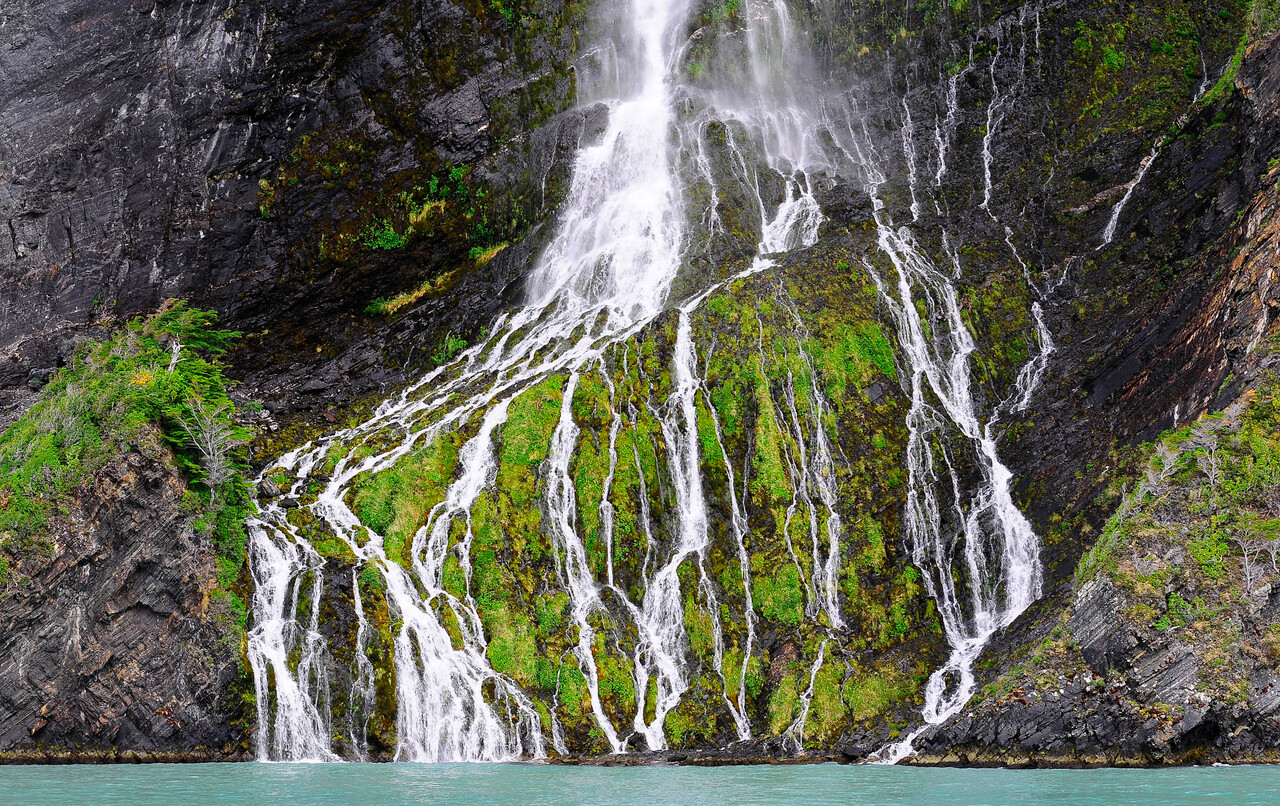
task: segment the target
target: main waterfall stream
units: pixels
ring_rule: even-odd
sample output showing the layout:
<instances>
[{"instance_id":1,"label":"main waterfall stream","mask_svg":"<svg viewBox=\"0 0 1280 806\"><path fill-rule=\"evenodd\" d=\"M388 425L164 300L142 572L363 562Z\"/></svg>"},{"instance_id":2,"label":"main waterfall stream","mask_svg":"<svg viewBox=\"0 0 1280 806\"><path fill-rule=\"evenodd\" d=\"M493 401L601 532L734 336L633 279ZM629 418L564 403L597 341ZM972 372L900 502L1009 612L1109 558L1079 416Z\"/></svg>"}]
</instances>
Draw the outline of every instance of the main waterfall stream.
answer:
<instances>
[{"instance_id":1,"label":"main waterfall stream","mask_svg":"<svg viewBox=\"0 0 1280 806\"><path fill-rule=\"evenodd\" d=\"M607 106L608 126L582 146L551 236L528 273L525 304L491 324L485 337L381 405L367 421L293 450L269 467L290 481L284 499L264 500L249 529L254 594L248 648L258 699L257 753L262 760L363 759L378 698L394 697L395 759L430 762L519 760L569 752L564 719L585 716L597 746L611 753L668 748L670 719L694 684L689 623L705 623L710 670L738 741L774 736L798 753L824 665L836 658L848 615L841 607L847 517L835 482L846 460L835 431L838 418L795 296L778 281L772 306L791 332L790 341L766 340L762 320L754 363L786 369L767 403L790 503L780 507L780 530L816 649L795 688L797 706L781 726L753 720L749 701L762 675L748 508L755 489L745 460L736 467L708 378L713 343L699 343L692 319L706 300L735 283L767 279L784 253L814 246L823 222L818 192L842 179L870 196L879 259L863 261L896 336L907 414L905 525L911 557L935 603L951 658L926 681L923 720L932 725L960 711L974 690L972 664L992 633L1006 626L1040 594L1039 540L1010 497L1010 472L996 452L1000 416L1025 409L1053 348L1038 302L1033 312L1039 346L1004 399L985 414L970 375L975 342L964 320L954 283L962 272L958 248L943 240L951 265L938 267L881 197L892 162L883 158L852 93L826 91L813 82L807 37L782 1L742 0L743 37L725 39L713 78L686 67L705 42L688 34L690 10L682 0L634 0L596 68L579 71L579 101ZM494 669L493 597L479 591L477 558L495 528L495 501L506 495L516 515L535 510L557 577L543 582L564 597L566 648L557 665L536 667L556 695L549 703L534 697L515 673ZM457 446L437 496L403 546L352 507L364 484L443 444ZM531 453L540 497L519 501L507 492L503 456L528 399L551 387L549 442ZM944 178L957 121L955 76L943 84L933 183L920 183L911 107L905 98L902 136L913 221ZM579 476L580 412L588 399L603 401L598 484L584 501ZM743 226L754 228L755 254L729 269L693 272L690 265ZM350 580L354 647L338 648L324 606L326 586ZM624 528L643 537L643 558L628 559L612 494L624 475L639 484L639 510ZM372 587L386 600L394 680L370 664ZM671 333L669 366L655 366L633 341L642 331L664 327ZM704 468L712 462L723 476L724 528L713 527ZM334 580L319 534L355 559L353 570ZM984 137L985 211L991 199L991 152ZM880 753L889 761L911 752L910 737ZM645 471L652 445L662 445L660 472ZM626 659L621 676L604 657L605 648ZM732 573L713 573L713 560L738 564ZM726 221L728 199L745 203Z\"/></svg>"}]
</instances>

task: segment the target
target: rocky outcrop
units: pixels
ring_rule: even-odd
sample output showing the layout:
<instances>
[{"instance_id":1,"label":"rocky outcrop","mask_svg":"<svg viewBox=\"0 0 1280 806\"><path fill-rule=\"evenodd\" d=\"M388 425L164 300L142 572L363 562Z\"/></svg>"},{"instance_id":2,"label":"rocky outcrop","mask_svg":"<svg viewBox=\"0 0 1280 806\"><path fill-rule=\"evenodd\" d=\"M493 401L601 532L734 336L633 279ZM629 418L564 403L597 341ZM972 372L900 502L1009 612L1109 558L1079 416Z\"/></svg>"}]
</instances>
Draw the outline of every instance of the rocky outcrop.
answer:
<instances>
[{"instance_id":1,"label":"rocky outcrop","mask_svg":"<svg viewBox=\"0 0 1280 806\"><path fill-rule=\"evenodd\" d=\"M188 487L170 463L135 451L104 469L75 492L74 504L50 531L55 543L47 553L12 570L14 578L0 597L0 678L0 758L12 760L109 759L207 759L235 757L242 749L241 696L245 687L240 664L242 627L220 599L209 596L217 580L210 541L196 534L183 500Z\"/></svg>"},{"instance_id":2,"label":"rocky outcrop","mask_svg":"<svg viewBox=\"0 0 1280 806\"><path fill-rule=\"evenodd\" d=\"M1269 625L1280 623L1280 584L1269 586L1260 606L1242 626L1243 651L1231 653L1231 671L1245 687L1236 697L1205 694L1202 678L1207 665L1221 665L1225 658L1211 651L1213 643L1135 623L1125 616L1125 596L1104 576L1082 586L1072 605L1065 629L1057 636L1047 636L1023 667L964 714L922 739L917 763L954 765L1075 766L1280 762L1280 684L1272 650L1267 647ZM1223 631L1228 625L1216 624L1211 629Z\"/></svg>"}]
</instances>

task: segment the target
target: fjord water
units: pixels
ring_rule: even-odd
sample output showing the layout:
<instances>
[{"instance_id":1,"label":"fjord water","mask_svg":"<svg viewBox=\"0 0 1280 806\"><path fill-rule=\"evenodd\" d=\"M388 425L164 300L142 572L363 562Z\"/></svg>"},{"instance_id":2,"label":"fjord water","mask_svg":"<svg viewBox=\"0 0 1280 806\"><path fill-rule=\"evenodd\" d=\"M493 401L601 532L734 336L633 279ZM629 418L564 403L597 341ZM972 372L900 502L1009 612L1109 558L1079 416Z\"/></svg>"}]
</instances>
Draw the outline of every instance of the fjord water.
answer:
<instances>
[{"instance_id":1,"label":"fjord water","mask_svg":"<svg viewBox=\"0 0 1280 806\"><path fill-rule=\"evenodd\" d=\"M704 806L779 803L830 804L992 804L1031 803L1052 806L1071 804L1229 804L1236 806L1273 803L1280 785L1280 768L1256 766L1139 770L995 770L825 765L710 768L688 767L646 767L602 768L547 765L439 765L159 764L86 767L0 767L0 791L25 804L59 806L70 803L134 806L182 804L383 804L390 806L401 804L659 804Z\"/></svg>"},{"instance_id":2,"label":"fjord water","mask_svg":"<svg viewBox=\"0 0 1280 806\"><path fill-rule=\"evenodd\" d=\"M850 92L823 92L806 79L806 42L783 2L745 2L747 33L736 67L713 79L693 80L680 67L683 0L635 0L617 24L597 75L586 70L580 98L606 104L608 124L577 153L572 183L550 240L530 269L525 304L495 322L481 341L383 404L368 421L304 446L277 461L297 479L288 492L362 563L378 570L395 621L396 759L429 762L533 760L567 748L559 719L488 662L485 625L473 595L445 585L447 562L454 557L469 581L474 506L496 483L495 443L516 397L555 374L564 377L559 417L542 471L546 526L577 638L571 652L587 688L591 719L613 753L666 748L665 720L691 686L685 607L700 606L712 623L716 669L740 740L759 735L742 699L756 631L742 504L733 494L734 469L721 439L720 456L709 456L698 435L697 406L709 397L690 318L704 299L731 279L770 271L780 253L814 245L823 217L814 193L819 175L844 177L871 197L882 261L865 265L894 321L910 400L907 527L912 555L937 606L953 655L926 685L923 721L932 725L958 712L973 693L972 663L992 634L1010 623L1040 594L1039 540L1010 497L1011 474L995 450L1000 416L1027 406L1053 347L1037 307L1038 354L1024 367L1006 400L985 413L971 385L970 358L976 347L960 313L954 282L963 270L955 247L944 243L952 265L936 266L911 230L931 189L916 179L925 156L916 154L911 106L904 98L902 136L911 221L895 220L881 193L889 172ZM351 691L333 691L333 657L320 616L326 561L278 502L263 501L261 516L250 523L250 560L255 587L248 648L257 690L257 753L262 760L336 760L335 733L361 758L376 689L362 649L369 633L357 574L352 575L356 645ZM777 428L799 448L785 463L796 493L783 531L804 591L804 615L824 632L799 695L798 714L782 735L799 753L815 681L843 624L837 592L843 530L833 481L837 459L830 407L802 348L807 379L790 372ZM636 419L612 398L618 348L667 309L677 315L668 396L646 403L660 428L676 511L669 538L651 541L640 591L615 584L608 488L620 461L617 433ZM345 496L359 477L379 472L451 430L468 434L447 492L406 547L409 568L389 559L383 539L350 509ZM726 666L718 584L708 570L710 534L701 465L721 460L729 480L731 521L746 608L740 665ZM671 298L691 253L725 236L717 199L728 182L752 200L758 247L754 259L733 277L703 277L681 298ZM600 501L578 501L569 469L579 434L572 403L585 378L605 386L610 400L609 469ZM633 714L611 716L601 702L596 626L604 613L625 623L636 706ZM597 508L608 559L602 574L592 570L577 524L585 507ZM997 27L997 57L1026 59L1028 10ZM937 124L936 185L945 177L955 92L951 81L946 120ZM999 120L991 120L984 139L985 213L994 217L990 142ZM707 151L711 124L720 126L731 166L713 169ZM910 736L880 753L889 762L912 753ZM763 172L782 187L781 202L761 190ZM977 473L958 474L950 457L968 455ZM803 380L812 405L797 408L793 389ZM798 550L791 543L793 516L809 543ZM800 332L804 326L788 298L778 297ZM346 702L345 723L335 724L334 702ZM318 470L337 456L326 477Z\"/></svg>"}]
</instances>

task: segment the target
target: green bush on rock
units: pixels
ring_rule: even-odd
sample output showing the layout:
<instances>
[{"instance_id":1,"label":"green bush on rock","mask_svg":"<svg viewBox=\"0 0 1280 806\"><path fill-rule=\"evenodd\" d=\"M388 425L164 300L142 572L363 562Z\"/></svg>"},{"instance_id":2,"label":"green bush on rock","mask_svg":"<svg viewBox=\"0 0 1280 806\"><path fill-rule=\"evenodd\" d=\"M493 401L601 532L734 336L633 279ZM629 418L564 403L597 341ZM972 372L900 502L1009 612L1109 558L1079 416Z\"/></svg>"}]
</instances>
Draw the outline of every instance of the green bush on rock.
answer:
<instances>
[{"instance_id":1,"label":"green bush on rock","mask_svg":"<svg viewBox=\"0 0 1280 806\"><path fill-rule=\"evenodd\" d=\"M168 453L191 485L182 506L196 528L209 534L216 551L219 583L226 590L238 579L243 564L246 538L244 523L250 504L244 470L244 432L236 423L219 360L239 333L215 329L216 313L191 308L181 301L168 303L149 319L135 319L107 341L81 341L69 365L57 372L43 389L40 400L0 436L0 585L25 561L53 552L51 534L59 517L68 510L74 491L109 463L133 449L147 454ZM245 605L236 599L230 610L243 615Z\"/></svg>"}]
</instances>

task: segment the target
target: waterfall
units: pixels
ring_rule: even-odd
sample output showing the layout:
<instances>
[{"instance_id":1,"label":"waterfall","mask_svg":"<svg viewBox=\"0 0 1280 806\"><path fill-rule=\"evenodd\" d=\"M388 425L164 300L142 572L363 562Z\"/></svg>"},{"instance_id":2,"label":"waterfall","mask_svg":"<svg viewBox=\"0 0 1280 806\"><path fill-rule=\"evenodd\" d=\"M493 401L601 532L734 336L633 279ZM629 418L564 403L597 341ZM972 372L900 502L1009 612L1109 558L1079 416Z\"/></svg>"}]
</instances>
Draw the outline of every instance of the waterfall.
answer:
<instances>
[{"instance_id":1,"label":"waterfall","mask_svg":"<svg viewBox=\"0 0 1280 806\"><path fill-rule=\"evenodd\" d=\"M853 105L813 84L804 39L781 0L743 0L733 68L722 75L690 75L681 65L690 43L684 0L632 0L599 76L582 71L578 98L607 106L605 131L577 152L570 186L543 247L529 268L524 304L500 316L482 339L384 402L367 420L300 447L270 467L292 478L286 498L263 502L249 526L254 595L248 650L257 693L259 758L277 760L364 758L380 684L366 652L375 637L370 608L385 598L394 668L396 759L414 761L507 761L570 752L566 732L590 730L597 747L616 754L668 747L667 723L701 673L718 682L738 740L754 736L747 691L752 654L773 638L760 630L753 598L747 463L738 475L708 383L711 348L696 342L694 316L708 296L738 279L775 269L779 253L814 246L824 219L817 191L831 176L863 175L872 197L878 246L897 278L866 264L897 330L910 395L906 524L914 561L937 605L953 655L926 685L925 722L936 723L960 710L973 688L972 663L993 632L1009 624L1039 593L1038 539L1010 498L1010 473L995 451L999 414L1025 410L1054 349L1038 302L1032 311L1041 350L1019 373L1012 396L984 417L968 376L974 341L962 320L952 274L934 267L910 230L896 225L878 194L883 181L870 137L854 135ZM780 368L778 383L766 387L792 496L782 533L820 639L784 739L798 753L823 664L843 662L840 589L844 527L836 478L842 462L835 423L796 298L779 282L774 300L792 330L786 343L767 343L759 321L759 366ZM535 471L538 528L556 572L539 581L567 600L554 701L531 697L517 672L498 672L472 557L500 497L501 455L526 394L553 386L557 395ZM439 494L403 548L357 515L353 498L365 484L426 450L448 444L457 451ZM352 555L351 594L356 626L348 686L335 684L341 663L319 619L333 585L319 539ZM956 81L974 65L948 80L945 115L934 123L938 150L933 183L919 177L915 119L905 98L899 138L907 161L912 221L942 182L960 113ZM718 210L722 200L744 200L756 251L724 276L696 276L690 265L731 234ZM586 434L576 410L595 390L607 400L599 491L580 494L575 474ZM611 493L622 477L639 485L635 530L644 562L626 565ZM649 327L666 329L669 363L658 372L630 353L629 340ZM991 196L991 144L1002 103L993 64L983 160L986 208ZM710 663L693 652L690 607L710 621ZM580 674L583 695L576 714L561 710L561 679ZM723 463L725 496L709 502L702 467ZM741 601L744 621L729 652L721 612ZM644 422L657 464L652 490L637 441ZM350 752L334 745L334 700L343 702ZM738 561L741 573L715 578L709 570L715 550ZM712 548L712 506L728 511L726 542ZM723 133L721 159L712 161L707 140L712 129ZM583 515L595 517L602 560L589 541ZM612 666L597 654L609 640L624 660ZM630 676L630 691L618 694L618 665Z\"/></svg>"},{"instance_id":2,"label":"waterfall","mask_svg":"<svg viewBox=\"0 0 1280 806\"><path fill-rule=\"evenodd\" d=\"M904 518L914 564L921 570L927 590L936 603L951 655L926 681L922 714L926 725L876 753L878 760L893 764L914 752L913 742L922 731L957 714L971 698L975 683L972 665L992 635L1010 624L1040 595L1042 580L1038 536L1011 498L1012 473L997 455L997 426L1004 407L1024 411L1043 374L1054 346L1038 301L1031 308L1040 350L1019 372L1012 395L984 418L974 391L969 359L977 347L962 314L953 280L961 276L959 255L942 232L943 249L953 263L947 272L936 266L908 227L896 225L879 192L887 178L869 156L874 151L864 129L863 142L854 137L851 150L862 167L872 204L879 250L893 268L893 276L881 273L867 257L863 261L894 321L909 374L910 409L907 418L908 499ZM990 69L992 93L982 151L985 196L980 207L990 214L992 141L1004 101L994 75L1002 44L997 28L997 47ZM1012 231L1007 226L1005 241L1033 292L1030 272L1012 243ZM946 141L938 137L940 166Z\"/></svg>"},{"instance_id":3,"label":"waterfall","mask_svg":"<svg viewBox=\"0 0 1280 806\"><path fill-rule=\"evenodd\" d=\"M604 710L600 697L598 672L592 652L595 634L588 618L603 606L588 563L586 547L578 537L573 522L577 507L573 482L569 472L569 460L579 432L572 415L572 404L579 375L573 374L569 379L564 390L559 421L553 436L547 463L549 470L547 505L556 547L557 568L569 594L571 616L578 628L578 641L575 647L575 655L587 681L593 716L615 754L623 751L624 747Z\"/></svg>"},{"instance_id":4,"label":"waterfall","mask_svg":"<svg viewBox=\"0 0 1280 806\"><path fill-rule=\"evenodd\" d=\"M899 339L910 371L907 530L911 538L913 561L924 574L926 587L936 603L952 653L946 663L933 673L926 685L923 715L927 726L940 723L957 713L971 697L974 685L972 665L992 634L1008 625L1040 595L1039 539L1011 497L1011 472L998 458L995 427L998 413L983 421L974 398L968 360L976 347L961 315L956 293L948 275L934 267L905 228L897 228L881 208L876 217L880 249L890 260L897 275L896 288L866 263L897 323ZM1034 369L1019 376L1019 402L1024 408L1052 348L1045 329ZM961 444L950 450L966 450L977 466L977 479L970 484L946 446L948 428L955 427ZM910 753L916 732L880 753L890 764ZM951 491L950 513L944 512L938 488ZM923 300L931 338L916 303ZM957 580L953 567L958 563L968 584ZM934 440L943 446L935 453Z\"/></svg>"},{"instance_id":5,"label":"waterfall","mask_svg":"<svg viewBox=\"0 0 1280 806\"><path fill-rule=\"evenodd\" d=\"M1111 243L1114 239L1121 213L1135 190L1141 183L1150 167L1156 161L1163 139L1158 138L1149 155L1142 160L1137 173L1132 180L1125 185L1125 191L1122 197L1114 206L1102 236L1102 244L1097 248L1100 249Z\"/></svg>"},{"instance_id":6,"label":"waterfall","mask_svg":"<svg viewBox=\"0 0 1280 806\"><path fill-rule=\"evenodd\" d=\"M1099 250L1112 243L1116 233L1121 213L1150 168L1155 162L1166 139L1164 135L1158 135L1149 154L1141 162L1134 178L1124 185L1125 191L1121 198L1113 207L1108 222L1103 231L1102 242L1097 248ZM1201 66L1202 80L1192 98L1193 105L1199 101L1212 86L1210 74L1201 48L1197 45L1198 54ZM1223 67L1222 74L1225 74L1227 68Z\"/></svg>"},{"instance_id":7,"label":"waterfall","mask_svg":"<svg viewBox=\"0 0 1280 806\"><path fill-rule=\"evenodd\" d=\"M947 155L958 124L959 111L958 84L974 67L972 46L970 46L965 67L951 76L947 81L945 118L939 123L935 117L935 140L937 152L937 165L934 178L934 186L940 189L948 168ZM942 210L938 209L940 215Z\"/></svg>"},{"instance_id":8,"label":"waterfall","mask_svg":"<svg viewBox=\"0 0 1280 806\"><path fill-rule=\"evenodd\" d=\"M633 58L632 73L620 67L597 86L580 86L583 100L618 90L623 96L607 100L608 124L598 141L580 149L555 232L529 273L526 305L499 319L487 337L378 407L369 420L288 453L273 465L296 478L288 493L365 566L377 568L395 630L396 759L420 761L494 761L545 756L547 744L565 753L564 728L554 712L548 713L549 738L534 704L515 681L490 666L485 626L472 591L473 510L495 487L496 447L514 401L531 386L562 373L560 413L544 463L546 522L573 626L573 660L586 681L593 721L614 753L632 746L604 708L594 653L596 616L627 617L636 635L633 658L636 704L631 731L650 749L665 748L664 720L689 687L690 671L680 568L692 558L700 570L699 596L715 618L716 670L724 680L723 646L715 588L705 570L708 535L695 402L706 391L698 368L690 314L720 282L679 307L670 397L651 411L661 428L677 507L673 545L663 548L646 509L642 516L649 545L641 601L635 602L614 582L612 515L607 493L619 461L617 442L624 420L615 409L610 427L608 480L601 501L578 501L569 469L580 431L572 416L581 377L596 365L608 384L607 353L662 313L690 241L674 143L696 142L710 119L732 122L737 183L751 189L760 211L759 254L742 276L773 267L766 255L814 243L822 218L810 181L812 125L788 88L764 66L792 46L786 8L768 3L752 12L749 38L754 87L743 94L713 87L702 94L707 110L702 116L678 117L673 95L695 91L682 84L674 56L685 9L681 0L638 0L632 5L617 59ZM325 561L279 500L263 502L250 527L255 596L249 647L259 710L258 754L261 759L332 760L330 671L336 662L319 624ZM409 569L388 557L386 539L353 513L346 496L359 479L391 469L414 450L473 429L459 451L454 479L406 548ZM358 625L347 728L357 755L363 754L364 728L376 694L364 650L370 635L358 570L352 580ZM586 504L598 508L607 550L605 579L596 579L576 520ZM740 738L751 734L743 692L755 632L751 613L733 713ZM759 170L775 172L785 187L781 204L765 201ZM743 565L743 592L751 609L744 522L736 538ZM451 562L462 572L463 591L446 584ZM644 709L651 679L656 690L651 717ZM826 608L833 611L833 583L824 583ZM714 215L702 220L709 238L717 235ZM339 456L328 478L318 469ZM323 488L307 503L308 489L319 481ZM710 166L702 165L713 195Z\"/></svg>"}]
</instances>

